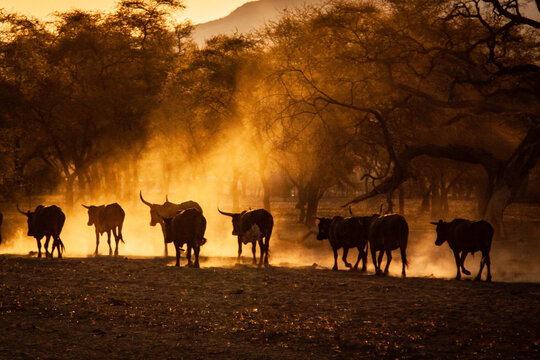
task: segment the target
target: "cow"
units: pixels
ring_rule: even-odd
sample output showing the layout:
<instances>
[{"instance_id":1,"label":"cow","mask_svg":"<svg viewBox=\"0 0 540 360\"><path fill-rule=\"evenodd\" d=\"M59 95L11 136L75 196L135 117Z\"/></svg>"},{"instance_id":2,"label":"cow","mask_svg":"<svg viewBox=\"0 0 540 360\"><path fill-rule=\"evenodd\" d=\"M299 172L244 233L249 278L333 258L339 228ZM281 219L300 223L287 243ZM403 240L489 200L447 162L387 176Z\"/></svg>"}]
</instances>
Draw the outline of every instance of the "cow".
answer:
<instances>
[{"instance_id":1,"label":"cow","mask_svg":"<svg viewBox=\"0 0 540 360\"><path fill-rule=\"evenodd\" d=\"M185 244L187 244L188 253L187 253L188 265L199 269L199 259L200 247L208 241L204 237L207 221L200 210L193 208L179 211L173 218L162 218L165 225L165 243L174 243L176 254L176 266L180 266L180 252L184 250L180 248ZM195 262L192 264L191 257L191 250L193 248L195 256Z\"/></svg>"},{"instance_id":2,"label":"cow","mask_svg":"<svg viewBox=\"0 0 540 360\"><path fill-rule=\"evenodd\" d=\"M46 207L42 205L37 206L34 212L29 211L25 212L20 210L17 203L17 209L19 212L27 217L28 231L27 235L35 237L37 241L38 251L38 257L41 257L41 240L45 235L46 239L44 246L46 254L46 257L53 257L54 249L57 249L58 258L62 258L62 253L65 249L64 245L60 238L60 234L62 230L65 220L65 216L61 209L54 205ZM51 235L53 238L53 243L51 253L48 252L48 245Z\"/></svg>"},{"instance_id":3,"label":"cow","mask_svg":"<svg viewBox=\"0 0 540 360\"><path fill-rule=\"evenodd\" d=\"M338 270L337 259L339 249L343 248L343 254L342 259L346 266L352 270L357 270L360 260L363 259L363 265L361 271L365 272L367 268L367 249L369 229L370 225L373 220L372 216L344 218L340 216L336 216L331 219L322 217L316 217L319 221L318 228L317 240L321 240L328 239L332 248L334 255L334 265L332 270ZM359 250L357 260L354 266L347 262L348 250L355 247Z\"/></svg>"},{"instance_id":4,"label":"cow","mask_svg":"<svg viewBox=\"0 0 540 360\"><path fill-rule=\"evenodd\" d=\"M109 256L112 256L112 249L110 240L111 230L115 239L116 246L114 254L116 257L118 254L118 249L119 241L124 242L122 234L122 229L125 216L125 212L120 205L116 203L113 203L108 205L92 206L81 205L88 210L88 217L89 219L87 225L90 226L94 225L96 238L96 248L94 254L96 257L98 254L99 238L101 234L107 232L107 240L109 247Z\"/></svg>"},{"instance_id":5,"label":"cow","mask_svg":"<svg viewBox=\"0 0 540 360\"><path fill-rule=\"evenodd\" d=\"M405 268L408 264L406 256L406 250L409 230L407 222L401 215L395 214L389 214L380 216L373 220L369 232L369 244L373 262L375 266L375 270L377 275L383 274L381 268L382 259L385 252L387 257L387 263L383 275L387 275L392 258L391 251L399 248L401 253L402 269L402 277L406 277ZM378 260L376 255L377 251L379 251Z\"/></svg>"},{"instance_id":6,"label":"cow","mask_svg":"<svg viewBox=\"0 0 540 360\"><path fill-rule=\"evenodd\" d=\"M434 245L441 246L444 242L448 243L454 254L457 270L456 280L460 280L461 276L460 268L463 273L467 275L472 274L464 268L464 262L468 253L473 253L481 250L482 256L480 263L480 270L475 278L476 282L481 280L481 275L484 265L487 265L487 282L491 282L490 259L490 249L494 230L490 223L484 220L478 221L471 221L464 219L455 219L451 222L445 222L441 220L437 222L431 222L431 224L436 225L437 238Z\"/></svg>"},{"instance_id":7,"label":"cow","mask_svg":"<svg viewBox=\"0 0 540 360\"><path fill-rule=\"evenodd\" d=\"M253 263L256 264L256 245L258 241L260 251L260 255L259 266L261 266L264 258L264 265L268 266L269 243L274 223L272 215L266 209L259 209L247 211L243 211L240 213L231 213L223 212L218 207L218 211L222 214L231 217L233 228L232 235L236 235L238 238L238 255L237 260L240 261L242 250L242 245L250 243L252 244Z\"/></svg>"},{"instance_id":8,"label":"cow","mask_svg":"<svg viewBox=\"0 0 540 360\"><path fill-rule=\"evenodd\" d=\"M166 232L165 227L164 218L172 218L176 216L179 211L184 210L191 208L198 210L201 214L203 213L202 209L198 203L193 201L187 201L180 204L172 203L168 201L168 196L166 196L166 201L161 205L152 203L145 201L142 195L142 190L140 196L141 201L146 205L150 207L150 215L151 217L150 226L155 226L159 223L161 227L163 234L165 240L166 237ZM165 250L165 256L168 257L167 241L164 242Z\"/></svg>"}]
</instances>

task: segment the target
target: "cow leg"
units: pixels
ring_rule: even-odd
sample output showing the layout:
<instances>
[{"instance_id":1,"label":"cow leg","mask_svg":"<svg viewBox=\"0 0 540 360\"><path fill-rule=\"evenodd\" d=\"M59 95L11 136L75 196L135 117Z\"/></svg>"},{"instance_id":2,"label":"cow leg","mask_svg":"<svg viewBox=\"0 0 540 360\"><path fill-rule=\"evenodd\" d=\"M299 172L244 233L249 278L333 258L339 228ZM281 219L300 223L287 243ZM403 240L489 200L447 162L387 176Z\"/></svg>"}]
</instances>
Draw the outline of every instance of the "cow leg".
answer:
<instances>
[{"instance_id":1,"label":"cow leg","mask_svg":"<svg viewBox=\"0 0 540 360\"><path fill-rule=\"evenodd\" d=\"M164 239L164 256L167 257L168 257L168 249L166 241L165 242L166 234L165 225L162 223L160 223L161 226Z\"/></svg>"},{"instance_id":2,"label":"cow leg","mask_svg":"<svg viewBox=\"0 0 540 360\"><path fill-rule=\"evenodd\" d=\"M193 247L195 257L195 261L193 267L197 268L201 267L199 265L199 260L200 246L197 245Z\"/></svg>"},{"instance_id":3,"label":"cow leg","mask_svg":"<svg viewBox=\"0 0 540 360\"><path fill-rule=\"evenodd\" d=\"M99 234L97 229L95 230L96 240L96 248L94 254L96 257L98 254L99 238Z\"/></svg>"},{"instance_id":4,"label":"cow leg","mask_svg":"<svg viewBox=\"0 0 540 360\"><path fill-rule=\"evenodd\" d=\"M387 263L384 272L385 275L388 275L389 271L389 266L392 260L392 250L388 249L389 250L386 250L387 259ZM382 252L381 253L382 255Z\"/></svg>"},{"instance_id":5,"label":"cow leg","mask_svg":"<svg viewBox=\"0 0 540 360\"><path fill-rule=\"evenodd\" d=\"M464 263L465 259L469 252L463 251L460 258L461 268L461 272L466 275L470 275L471 274L468 270L464 268Z\"/></svg>"},{"instance_id":6,"label":"cow leg","mask_svg":"<svg viewBox=\"0 0 540 360\"><path fill-rule=\"evenodd\" d=\"M260 252L259 267L262 266L263 262L263 259L265 255L265 246L263 237L261 237L258 241ZM265 265L267 264L267 260L265 260Z\"/></svg>"},{"instance_id":7,"label":"cow leg","mask_svg":"<svg viewBox=\"0 0 540 360\"><path fill-rule=\"evenodd\" d=\"M176 256L176 262L175 266L178 267L180 266L180 247L175 244Z\"/></svg>"},{"instance_id":8,"label":"cow leg","mask_svg":"<svg viewBox=\"0 0 540 360\"><path fill-rule=\"evenodd\" d=\"M45 249L46 257L52 257L52 255L53 254L49 253L48 249L48 245L50 240L50 235L46 235L46 238L44 246Z\"/></svg>"},{"instance_id":9,"label":"cow leg","mask_svg":"<svg viewBox=\"0 0 540 360\"><path fill-rule=\"evenodd\" d=\"M357 270L358 269L358 265L360 261L363 257L364 254L363 249L362 247L357 247L358 251L358 255L357 260L354 266L353 265L353 270Z\"/></svg>"},{"instance_id":10,"label":"cow leg","mask_svg":"<svg viewBox=\"0 0 540 360\"><path fill-rule=\"evenodd\" d=\"M332 270L336 270L337 272L338 268L337 261L338 254L337 250L339 249L333 247L334 259L334 265L332 269Z\"/></svg>"},{"instance_id":11,"label":"cow leg","mask_svg":"<svg viewBox=\"0 0 540 360\"><path fill-rule=\"evenodd\" d=\"M380 250L378 258L378 262L377 266L378 270L378 274L382 274L382 270L381 269L382 265L382 261L384 253L384 251L382 250Z\"/></svg>"},{"instance_id":12,"label":"cow leg","mask_svg":"<svg viewBox=\"0 0 540 360\"><path fill-rule=\"evenodd\" d=\"M372 259L375 269L375 273L378 274L380 271L378 265L376 253L376 251L373 246L370 246L371 249Z\"/></svg>"},{"instance_id":13,"label":"cow leg","mask_svg":"<svg viewBox=\"0 0 540 360\"><path fill-rule=\"evenodd\" d=\"M269 261L268 256L269 258L268 252L269 254L269 236L266 236L264 239L264 256L265 254L264 261L264 265L267 266L269 265Z\"/></svg>"},{"instance_id":14,"label":"cow leg","mask_svg":"<svg viewBox=\"0 0 540 360\"><path fill-rule=\"evenodd\" d=\"M405 268L407 265L406 252L406 248L400 247L401 258L402 264L402 277L404 278L406 277L406 273Z\"/></svg>"},{"instance_id":15,"label":"cow leg","mask_svg":"<svg viewBox=\"0 0 540 360\"><path fill-rule=\"evenodd\" d=\"M240 262L242 251L242 243L239 237L238 242L238 253L237 262Z\"/></svg>"},{"instance_id":16,"label":"cow leg","mask_svg":"<svg viewBox=\"0 0 540 360\"><path fill-rule=\"evenodd\" d=\"M460 259L459 252L455 251L454 250L454 254L457 270L457 274L455 279L458 280L460 280L461 276L460 269Z\"/></svg>"},{"instance_id":17,"label":"cow leg","mask_svg":"<svg viewBox=\"0 0 540 360\"><path fill-rule=\"evenodd\" d=\"M253 258L252 262L253 264L257 264L256 255L256 248L257 242L256 240L252 242L252 252ZM260 246L261 248L261 252L260 250L261 256L261 262L259 262L259 265L261 265L262 259L263 250L262 252L262 246ZM260 241L259 244L260 245L261 245Z\"/></svg>"},{"instance_id":18,"label":"cow leg","mask_svg":"<svg viewBox=\"0 0 540 360\"><path fill-rule=\"evenodd\" d=\"M482 256L480 264L480 268L478 273L474 280L476 281L480 281L481 279L481 274L483 270L484 265L486 264L487 266L488 272L487 276L486 281L490 282L491 281L490 264L490 257L483 252L482 251Z\"/></svg>"},{"instance_id":19,"label":"cow leg","mask_svg":"<svg viewBox=\"0 0 540 360\"><path fill-rule=\"evenodd\" d=\"M346 267L351 268L352 268L352 266L351 264L347 262L347 257L349 249L349 248L344 247L343 250L343 252L342 259Z\"/></svg>"},{"instance_id":20,"label":"cow leg","mask_svg":"<svg viewBox=\"0 0 540 360\"><path fill-rule=\"evenodd\" d=\"M191 260L192 247L189 244L187 247L187 255L186 255L188 262L188 267L192 267L193 265L192 261Z\"/></svg>"},{"instance_id":21,"label":"cow leg","mask_svg":"<svg viewBox=\"0 0 540 360\"><path fill-rule=\"evenodd\" d=\"M40 239L36 239L37 243L38 251L38 258L41 258L42 255L41 250L41 241Z\"/></svg>"},{"instance_id":22,"label":"cow leg","mask_svg":"<svg viewBox=\"0 0 540 360\"><path fill-rule=\"evenodd\" d=\"M109 248L109 256L112 256L112 249L110 239L111 235L111 231L109 229L107 232L107 241Z\"/></svg>"},{"instance_id":23,"label":"cow leg","mask_svg":"<svg viewBox=\"0 0 540 360\"><path fill-rule=\"evenodd\" d=\"M61 241L58 235L57 237L54 238L53 247L53 251L55 246L57 249L58 258L62 258L61 245L60 247Z\"/></svg>"},{"instance_id":24,"label":"cow leg","mask_svg":"<svg viewBox=\"0 0 540 360\"><path fill-rule=\"evenodd\" d=\"M116 229L116 227L115 226L112 230L115 241L116 246L115 248L114 255L117 256L118 256L118 252L119 238Z\"/></svg>"},{"instance_id":25,"label":"cow leg","mask_svg":"<svg viewBox=\"0 0 540 360\"><path fill-rule=\"evenodd\" d=\"M367 246L362 249L363 256L362 254L362 261L363 265L361 271L362 272L366 272L367 270L367 261L368 253Z\"/></svg>"}]
</instances>

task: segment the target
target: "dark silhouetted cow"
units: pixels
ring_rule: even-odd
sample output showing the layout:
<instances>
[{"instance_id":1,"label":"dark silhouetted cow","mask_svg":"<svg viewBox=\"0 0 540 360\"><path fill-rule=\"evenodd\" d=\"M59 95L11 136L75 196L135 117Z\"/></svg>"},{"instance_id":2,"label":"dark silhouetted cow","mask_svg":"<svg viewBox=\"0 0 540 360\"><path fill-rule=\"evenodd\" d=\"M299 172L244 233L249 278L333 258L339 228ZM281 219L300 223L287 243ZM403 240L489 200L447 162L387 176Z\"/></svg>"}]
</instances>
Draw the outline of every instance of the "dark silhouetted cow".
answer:
<instances>
[{"instance_id":1,"label":"dark silhouetted cow","mask_svg":"<svg viewBox=\"0 0 540 360\"><path fill-rule=\"evenodd\" d=\"M253 263L256 264L256 245L258 241L260 252L259 266L261 266L264 258L264 265L267 266L269 262L268 260L269 244L274 222L271 214L266 209L259 209L240 212L242 213L229 213L218 210L221 214L232 217L233 230L232 235L238 236L238 260L239 262L242 252L242 244L252 243Z\"/></svg>"},{"instance_id":2,"label":"dark silhouetted cow","mask_svg":"<svg viewBox=\"0 0 540 360\"><path fill-rule=\"evenodd\" d=\"M115 239L116 246L114 254L118 256L118 249L119 241L124 242L122 234L122 229L125 216L125 212L119 204L113 202L113 204L97 206L91 206L81 205L88 210L88 226L95 225L96 245L94 255L98 255L99 238L102 233L107 233L107 240L109 247L109 255L112 255L112 249L110 240L111 230Z\"/></svg>"},{"instance_id":3,"label":"dark silhouetted cow","mask_svg":"<svg viewBox=\"0 0 540 360\"><path fill-rule=\"evenodd\" d=\"M435 242L436 246L441 246L444 242L448 243L454 254L457 270L456 281L461 278L460 267L464 274L470 275L470 272L464 268L464 262L468 253L473 253L480 250L482 254L480 265L480 269L475 279L477 281L481 280L481 275L484 265L487 265L487 282L491 281L490 262L490 251L492 239L494 231L492 226L486 221L478 221L474 222L463 219L456 219L451 222L445 222L441 220L430 223L436 226L437 238Z\"/></svg>"},{"instance_id":4,"label":"dark silhouetted cow","mask_svg":"<svg viewBox=\"0 0 540 360\"><path fill-rule=\"evenodd\" d=\"M334 263L333 270L338 270L337 259L339 249L343 248L343 254L342 259L346 266L352 270L356 270L361 259L363 260L363 266L361 271L366 271L367 267L367 249L369 229L370 225L374 218L373 216L344 218L340 216L336 216L333 218L317 218L319 221L317 239L320 240L328 239L332 248L334 256ZM347 257L349 249L357 247L358 251L358 257L354 266L347 262Z\"/></svg>"},{"instance_id":5,"label":"dark silhouetted cow","mask_svg":"<svg viewBox=\"0 0 540 360\"><path fill-rule=\"evenodd\" d=\"M142 192L140 192L140 198L142 202L146 205L150 207L150 213L151 217L150 226L154 226L159 223L161 226L164 238L165 239L166 235L165 224L163 220L165 218L173 218L180 211L188 209L193 208L197 210L202 214L203 213L202 209L199 204L193 201L187 201L180 204L172 203L168 201L168 196L166 196L166 202L161 205L157 204L153 204L144 200L142 196ZM168 256L167 242L165 241L164 245L165 247L165 256Z\"/></svg>"},{"instance_id":6,"label":"dark silhouetted cow","mask_svg":"<svg viewBox=\"0 0 540 360\"><path fill-rule=\"evenodd\" d=\"M369 237L369 244L376 273L382 275L381 266L383 255L385 252L387 256L387 263L384 272L387 276L392 257L391 251L399 248L401 253L402 269L402 277L406 276L405 268L407 265L406 251L409 231L407 222L401 215L395 214L390 214L377 217L370 226ZM379 252L378 260L376 255L377 251Z\"/></svg>"},{"instance_id":7,"label":"dark silhouetted cow","mask_svg":"<svg viewBox=\"0 0 540 360\"><path fill-rule=\"evenodd\" d=\"M187 253L188 265L199 269L199 259L200 247L205 244L207 240L204 237L206 226L206 219L198 209L191 208L186 210L180 211L177 215L172 218L163 218L166 230L165 235L165 243L174 243L176 251L176 266L179 266L180 262L180 252L182 251L181 247L185 244L187 244ZM191 249L193 249L195 256L195 261L192 265L191 258Z\"/></svg>"},{"instance_id":8,"label":"dark silhouetted cow","mask_svg":"<svg viewBox=\"0 0 540 360\"><path fill-rule=\"evenodd\" d=\"M46 254L46 257L53 257L54 249L57 248L58 257L62 258L62 251L66 250L60 238L60 234L62 230L65 220L65 216L61 209L54 205L46 207L41 205L37 206L34 212L28 211L24 212L17 206L17 210L27 217L28 231L27 235L35 237L37 241L38 251L38 257L41 257L41 239L46 236L46 240L44 246ZM51 235L53 238L53 243L51 253L48 252L48 245Z\"/></svg>"}]
</instances>

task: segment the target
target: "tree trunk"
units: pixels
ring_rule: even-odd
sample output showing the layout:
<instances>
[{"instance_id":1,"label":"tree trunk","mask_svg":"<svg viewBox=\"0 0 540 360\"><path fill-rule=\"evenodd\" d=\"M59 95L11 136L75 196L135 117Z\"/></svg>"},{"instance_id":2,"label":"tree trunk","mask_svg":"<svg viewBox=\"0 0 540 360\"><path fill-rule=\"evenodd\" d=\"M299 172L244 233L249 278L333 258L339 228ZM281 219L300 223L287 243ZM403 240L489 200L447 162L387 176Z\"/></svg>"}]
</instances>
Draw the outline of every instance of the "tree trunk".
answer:
<instances>
[{"instance_id":1,"label":"tree trunk","mask_svg":"<svg viewBox=\"0 0 540 360\"><path fill-rule=\"evenodd\" d=\"M314 228L316 224L315 220L317 215L319 199L318 193L314 191L311 191L308 195L307 206L305 220L305 224L309 229Z\"/></svg>"},{"instance_id":2,"label":"tree trunk","mask_svg":"<svg viewBox=\"0 0 540 360\"><path fill-rule=\"evenodd\" d=\"M405 200L404 191L402 187L400 187L399 189L398 187L399 205L399 214L403 216L404 216L405 212Z\"/></svg>"}]
</instances>

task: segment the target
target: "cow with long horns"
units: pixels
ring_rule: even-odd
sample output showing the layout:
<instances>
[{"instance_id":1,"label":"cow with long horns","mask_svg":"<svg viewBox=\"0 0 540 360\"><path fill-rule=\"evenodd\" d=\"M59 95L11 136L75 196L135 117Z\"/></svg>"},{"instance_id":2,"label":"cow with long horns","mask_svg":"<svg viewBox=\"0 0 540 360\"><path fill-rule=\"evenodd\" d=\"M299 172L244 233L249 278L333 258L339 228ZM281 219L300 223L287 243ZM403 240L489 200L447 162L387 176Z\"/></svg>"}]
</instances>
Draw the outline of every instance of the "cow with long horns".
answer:
<instances>
[{"instance_id":1,"label":"cow with long horns","mask_svg":"<svg viewBox=\"0 0 540 360\"><path fill-rule=\"evenodd\" d=\"M112 249L110 240L112 231L115 240L116 246L114 254L116 257L118 254L119 241L124 242L122 234L122 229L125 216L125 212L120 205L116 203L113 203L108 205L94 206L87 206L83 204L82 206L88 209L88 215L89 219L87 225L90 226L94 225L96 238L96 248L94 254L96 257L98 254L99 238L102 233L107 233L107 240L109 247L109 256L112 256Z\"/></svg>"},{"instance_id":2,"label":"cow with long horns","mask_svg":"<svg viewBox=\"0 0 540 360\"><path fill-rule=\"evenodd\" d=\"M64 245L60 238L60 234L62 230L65 220L65 216L61 209L54 205L46 207L39 205L32 213L29 209L27 212L20 210L17 203L17 209L19 212L27 217L28 231L27 235L35 237L37 241L38 251L38 257L41 257L41 239L46 236L46 240L44 246L46 254L46 257L53 257L54 249L56 248L59 259L62 257L62 253L65 249ZM48 244L52 236L53 238L53 243L51 253L48 252Z\"/></svg>"},{"instance_id":3,"label":"cow with long horns","mask_svg":"<svg viewBox=\"0 0 540 360\"><path fill-rule=\"evenodd\" d=\"M232 234L238 236L238 260L239 262L242 252L242 245L252 243L253 263L256 264L256 244L259 243L260 253L259 267L261 266L264 258L264 265L268 266L268 258L270 235L271 237L274 222L271 214L266 209L259 209L240 212L242 213L231 213L223 212L218 207L218 211L222 214L232 218L233 229Z\"/></svg>"},{"instance_id":4,"label":"cow with long horns","mask_svg":"<svg viewBox=\"0 0 540 360\"><path fill-rule=\"evenodd\" d=\"M150 208L150 214L151 218L150 222L150 226L155 226L159 223L161 227L163 233L165 250L165 256L168 256L167 242L165 241L166 235L166 230L165 225L164 218L172 218L176 216L179 211L186 210L190 208L193 208L197 210L202 214L203 213L202 209L198 203L193 201L187 201L180 204L172 203L168 201L168 196L166 196L166 201L162 205L150 203L143 198L141 190L140 196L141 201Z\"/></svg>"}]
</instances>

